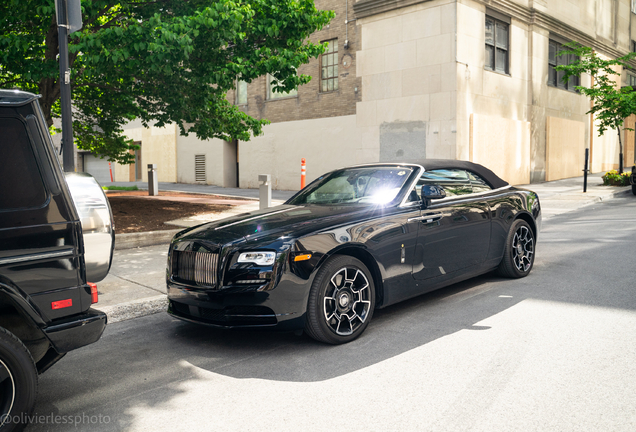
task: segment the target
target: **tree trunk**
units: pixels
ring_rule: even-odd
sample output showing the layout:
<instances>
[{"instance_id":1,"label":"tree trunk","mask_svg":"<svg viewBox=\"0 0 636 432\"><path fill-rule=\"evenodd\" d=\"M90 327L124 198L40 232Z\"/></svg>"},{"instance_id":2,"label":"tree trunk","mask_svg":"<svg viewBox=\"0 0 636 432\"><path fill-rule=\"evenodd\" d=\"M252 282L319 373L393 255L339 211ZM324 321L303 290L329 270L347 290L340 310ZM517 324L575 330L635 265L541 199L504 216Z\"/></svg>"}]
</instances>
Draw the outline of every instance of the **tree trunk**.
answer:
<instances>
[{"instance_id":1,"label":"tree trunk","mask_svg":"<svg viewBox=\"0 0 636 432\"><path fill-rule=\"evenodd\" d=\"M49 127L53 125L53 121L51 113L53 104L60 98L60 93L59 76L58 78L42 78L38 86L42 97L40 103L44 116ZM59 52L58 34L55 14L53 15L51 21L45 40L46 51L45 52L45 61L55 60Z\"/></svg>"}]
</instances>

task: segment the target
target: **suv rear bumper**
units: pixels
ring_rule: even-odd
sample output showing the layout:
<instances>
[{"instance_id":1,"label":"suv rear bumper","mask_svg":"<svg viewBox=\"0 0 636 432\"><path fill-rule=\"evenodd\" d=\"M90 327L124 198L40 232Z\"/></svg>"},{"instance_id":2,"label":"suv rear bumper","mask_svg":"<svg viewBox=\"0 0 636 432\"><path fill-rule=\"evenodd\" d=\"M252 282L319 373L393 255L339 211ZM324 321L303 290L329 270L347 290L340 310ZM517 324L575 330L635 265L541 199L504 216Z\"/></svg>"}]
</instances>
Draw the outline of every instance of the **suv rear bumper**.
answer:
<instances>
[{"instance_id":1,"label":"suv rear bumper","mask_svg":"<svg viewBox=\"0 0 636 432\"><path fill-rule=\"evenodd\" d=\"M107 323L107 318L106 314L98 310L90 308L85 313L54 321L54 324L43 329L56 351L61 354L95 342L101 337Z\"/></svg>"}]
</instances>

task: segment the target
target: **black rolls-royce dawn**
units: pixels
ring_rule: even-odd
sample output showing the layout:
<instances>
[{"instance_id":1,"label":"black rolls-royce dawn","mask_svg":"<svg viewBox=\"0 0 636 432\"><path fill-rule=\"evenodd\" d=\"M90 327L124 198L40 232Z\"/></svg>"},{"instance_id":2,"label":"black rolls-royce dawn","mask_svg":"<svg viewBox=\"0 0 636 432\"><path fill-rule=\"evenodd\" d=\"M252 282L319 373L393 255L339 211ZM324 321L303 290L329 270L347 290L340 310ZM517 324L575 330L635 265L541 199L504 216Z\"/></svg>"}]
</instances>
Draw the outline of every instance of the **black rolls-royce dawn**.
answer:
<instances>
[{"instance_id":1,"label":"black rolls-royce dawn","mask_svg":"<svg viewBox=\"0 0 636 432\"><path fill-rule=\"evenodd\" d=\"M167 271L169 314L187 321L221 327L274 327L291 330L304 330L316 340L334 344L345 343L358 337L369 324L374 310L494 270L504 277L520 278L530 274L534 261L537 235L541 224L540 200L534 192L511 186L482 165L456 160L426 160L416 163L379 163L342 168L321 176L280 206L244 214L187 229L175 235L170 246Z\"/></svg>"}]
</instances>

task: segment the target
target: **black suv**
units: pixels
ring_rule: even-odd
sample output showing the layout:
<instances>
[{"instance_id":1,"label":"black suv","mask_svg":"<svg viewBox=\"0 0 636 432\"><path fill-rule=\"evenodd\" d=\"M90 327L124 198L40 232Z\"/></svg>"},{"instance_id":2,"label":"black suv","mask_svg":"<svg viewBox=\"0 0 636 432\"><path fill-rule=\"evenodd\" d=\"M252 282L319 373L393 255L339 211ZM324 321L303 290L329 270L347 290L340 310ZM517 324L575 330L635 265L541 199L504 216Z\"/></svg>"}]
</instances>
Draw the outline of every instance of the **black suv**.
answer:
<instances>
[{"instance_id":1,"label":"black suv","mask_svg":"<svg viewBox=\"0 0 636 432\"><path fill-rule=\"evenodd\" d=\"M104 193L93 178L85 174L63 174L36 96L22 91L0 90L0 432L22 430L34 406L38 376L63 357L67 352L94 342L100 338L107 321L105 314L90 307L97 301L97 289L94 283L103 279L110 269L114 244L114 231L111 211Z\"/></svg>"}]
</instances>

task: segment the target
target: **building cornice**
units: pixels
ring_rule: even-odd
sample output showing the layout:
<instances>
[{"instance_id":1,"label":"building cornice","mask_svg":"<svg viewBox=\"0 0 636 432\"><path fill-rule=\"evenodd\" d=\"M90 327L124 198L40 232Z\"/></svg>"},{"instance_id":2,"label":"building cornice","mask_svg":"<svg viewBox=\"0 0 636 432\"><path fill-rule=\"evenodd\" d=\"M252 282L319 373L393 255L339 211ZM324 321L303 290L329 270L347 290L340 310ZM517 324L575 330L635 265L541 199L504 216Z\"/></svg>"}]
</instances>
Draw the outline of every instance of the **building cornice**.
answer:
<instances>
[{"instance_id":1,"label":"building cornice","mask_svg":"<svg viewBox=\"0 0 636 432\"><path fill-rule=\"evenodd\" d=\"M360 0L353 5L354 11L358 19L367 17L394 10L426 2L432 0Z\"/></svg>"},{"instance_id":2,"label":"building cornice","mask_svg":"<svg viewBox=\"0 0 636 432\"><path fill-rule=\"evenodd\" d=\"M477 2L506 14L513 18L531 26L537 26L571 40L578 42L612 58L620 57L629 53L620 50L612 43L589 35L539 10L521 5L510 0L474 0ZM430 1L432 0L359 0L353 7L357 19L359 19Z\"/></svg>"}]
</instances>

